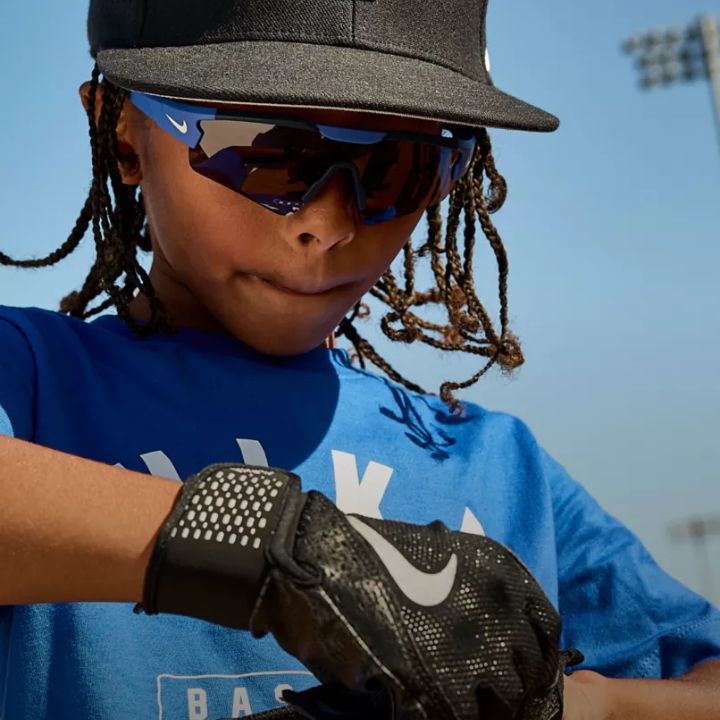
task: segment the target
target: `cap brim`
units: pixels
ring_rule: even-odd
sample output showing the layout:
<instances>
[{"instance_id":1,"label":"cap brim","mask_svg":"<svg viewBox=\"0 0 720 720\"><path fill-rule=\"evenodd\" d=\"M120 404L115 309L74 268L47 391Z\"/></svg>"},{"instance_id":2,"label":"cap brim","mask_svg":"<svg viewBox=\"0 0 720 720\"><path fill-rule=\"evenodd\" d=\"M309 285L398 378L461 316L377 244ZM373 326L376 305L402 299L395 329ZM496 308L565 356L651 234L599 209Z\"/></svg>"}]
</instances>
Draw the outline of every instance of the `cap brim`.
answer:
<instances>
[{"instance_id":1,"label":"cap brim","mask_svg":"<svg viewBox=\"0 0 720 720\"><path fill-rule=\"evenodd\" d=\"M341 108L408 116L473 126L549 132L558 128L560 122L555 116L499 90L495 86L477 81L443 66L409 57L357 48L273 41L242 41L198 46L117 49L100 51L97 56L98 66L107 79L122 88L182 99L325 108Z\"/></svg>"}]
</instances>

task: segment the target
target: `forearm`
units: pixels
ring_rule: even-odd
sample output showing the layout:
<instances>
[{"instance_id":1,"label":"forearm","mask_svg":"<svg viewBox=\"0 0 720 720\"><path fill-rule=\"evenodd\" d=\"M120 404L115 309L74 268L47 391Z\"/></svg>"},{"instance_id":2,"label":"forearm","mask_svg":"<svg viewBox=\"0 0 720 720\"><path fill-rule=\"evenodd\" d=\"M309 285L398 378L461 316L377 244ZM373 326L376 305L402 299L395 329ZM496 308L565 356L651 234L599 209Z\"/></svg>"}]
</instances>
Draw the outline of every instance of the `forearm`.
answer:
<instances>
[{"instance_id":1,"label":"forearm","mask_svg":"<svg viewBox=\"0 0 720 720\"><path fill-rule=\"evenodd\" d=\"M593 672L579 671L569 677L566 684L567 692L564 720L717 720L720 716L720 660L700 664L685 676L671 679L642 679L608 678Z\"/></svg>"},{"instance_id":2,"label":"forearm","mask_svg":"<svg viewBox=\"0 0 720 720\"><path fill-rule=\"evenodd\" d=\"M181 488L178 483L88 460L0 435L0 597L0 605L53 602L100 601L136 602L141 599L144 574L158 531L170 511Z\"/></svg>"}]
</instances>

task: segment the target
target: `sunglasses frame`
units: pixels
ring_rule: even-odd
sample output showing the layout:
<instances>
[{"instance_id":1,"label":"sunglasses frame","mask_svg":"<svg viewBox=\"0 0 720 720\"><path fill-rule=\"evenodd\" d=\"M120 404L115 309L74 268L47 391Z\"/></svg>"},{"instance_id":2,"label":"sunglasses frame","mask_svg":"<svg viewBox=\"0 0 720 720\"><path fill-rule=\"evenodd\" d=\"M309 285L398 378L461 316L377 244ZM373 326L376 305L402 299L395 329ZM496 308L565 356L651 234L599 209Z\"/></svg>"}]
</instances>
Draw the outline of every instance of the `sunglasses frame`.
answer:
<instances>
[{"instance_id":1,"label":"sunglasses frame","mask_svg":"<svg viewBox=\"0 0 720 720\"><path fill-rule=\"evenodd\" d=\"M402 131L381 131L321 124L280 115L251 113L197 105L132 90L128 96L133 105L165 131L192 150L198 147L203 137L201 122L211 120L232 120L268 124L312 131L331 141L361 145L371 145L387 141L407 141L427 144L460 151L459 159L451 167L450 183L456 183L468 168L476 146L476 135L474 129L458 125L445 125L439 135ZM354 166L349 163L340 160L328 168L323 177L316 181L303 198L301 204L311 201L331 174L339 168L350 169L353 174L359 207L364 211L364 200L359 193L361 185ZM276 212L272 207L264 206Z\"/></svg>"}]
</instances>

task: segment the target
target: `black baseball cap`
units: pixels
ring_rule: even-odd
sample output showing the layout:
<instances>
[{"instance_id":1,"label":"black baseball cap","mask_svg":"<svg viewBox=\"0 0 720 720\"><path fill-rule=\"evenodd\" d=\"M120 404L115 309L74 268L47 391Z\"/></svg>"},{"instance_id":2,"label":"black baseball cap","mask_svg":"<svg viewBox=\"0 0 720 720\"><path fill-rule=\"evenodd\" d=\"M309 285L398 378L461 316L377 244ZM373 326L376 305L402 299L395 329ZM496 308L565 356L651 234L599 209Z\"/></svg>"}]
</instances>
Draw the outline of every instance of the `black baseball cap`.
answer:
<instances>
[{"instance_id":1,"label":"black baseball cap","mask_svg":"<svg viewBox=\"0 0 720 720\"><path fill-rule=\"evenodd\" d=\"M411 116L467 125L538 131L554 131L559 124L557 117L497 89L490 78L486 46L486 17L488 0L90 0L88 23L90 51L105 78L123 88L179 99L361 110Z\"/></svg>"}]
</instances>

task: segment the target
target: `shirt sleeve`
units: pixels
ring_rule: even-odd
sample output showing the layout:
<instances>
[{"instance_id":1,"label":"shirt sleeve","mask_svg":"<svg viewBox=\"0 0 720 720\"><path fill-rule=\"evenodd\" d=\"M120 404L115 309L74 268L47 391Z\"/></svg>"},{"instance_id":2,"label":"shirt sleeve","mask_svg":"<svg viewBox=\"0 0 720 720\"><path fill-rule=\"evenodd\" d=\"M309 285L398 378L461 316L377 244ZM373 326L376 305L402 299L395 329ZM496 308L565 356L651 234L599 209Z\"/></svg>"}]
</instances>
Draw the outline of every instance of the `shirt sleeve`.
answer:
<instances>
[{"instance_id":1,"label":"shirt sleeve","mask_svg":"<svg viewBox=\"0 0 720 720\"><path fill-rule=\"evenodd\" d=\"M585 489L571 478L560 465L545 454L544 461L553 496L558 561L559 609L563 624L563 647L575 647L585 654L585 662L576 669L591 669L609 677L668 678L683 675L701 661L720 659L720 611L706 600L663 571L638 538L625 526L601 508Z\"/></svg>"},{"instance_id":2,"label":"shirt sleeve","mask_svg":"<svg viewBox=\"0 0 720 720\"><path fill-rule=\"evenodd\" d=\"M0 434L31 440L33 436L36 370L34 358L30 344L21 328L0 313Z\"/></svg>"}]
</instances>

